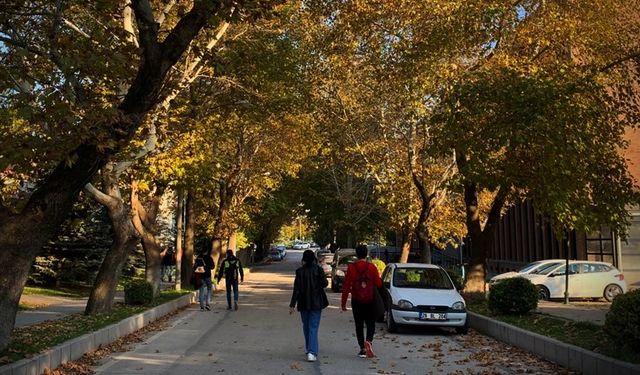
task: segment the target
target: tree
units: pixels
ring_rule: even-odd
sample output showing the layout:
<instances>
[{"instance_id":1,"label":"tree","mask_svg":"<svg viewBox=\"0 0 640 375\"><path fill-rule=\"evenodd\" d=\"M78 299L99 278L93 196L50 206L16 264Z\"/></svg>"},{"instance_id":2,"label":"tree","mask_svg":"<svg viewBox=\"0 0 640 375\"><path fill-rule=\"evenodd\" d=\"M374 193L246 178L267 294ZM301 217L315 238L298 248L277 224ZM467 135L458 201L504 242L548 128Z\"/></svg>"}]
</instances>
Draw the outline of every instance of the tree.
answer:
<instances>
[{"instance_id":1,"label":"tree","mask_svg":"<svg viewBox=\"0 0 640 375\"><path fill-rule=\"evenodd\" d=\"M496 34L489 53L453 74L449 88L443 91L440 114L443 144L456 150L458 166L462 175L467 218L467 227L472 243L472 259L466 287L467 291L481 291L484 287L487 255L493 242L494 231L502 212L510 203L523 199L531 199L537 210L552 219L559 233L567 228L590 232L605 224L623 233L627 223L625 205L637 201L632 181L618 152L625 145L621 136L625 126L634 123L636 116L629 111L622 117L620 105L612 100L608 88L617 78L603 69L607 61L623 61L629 50L621 47L609 21L625 2L599 2L597 14L593 12L593 4L567 7L560 2L541 4L533 3L531 8L504 7L495 16L510 27ZM479 208L479 193L489 191L493 198L489 208L483 212Z\"/></svg>"},{"instance_id":2,"label":"tree","mask_svg":"<svg viewBox=\"0 0 640 375\"><path fill-rule=\"evenodd\" d=\"M0 265L15 272L3 274L0 284L0 348L6 347L14 323L19 299L32 261L66 216L81 189L110 158L125 147L158 99L168 73L192 42L216 15L218 20L226 20L233 8L223 1L195 0L190 9L181 9L174 23L160 29L155 20L152 4L145 0L134 0L130 5L135 16L141 55L121 43L131 35L117 24L119 6L114 4L73 2L29 2L15 1L5 5L0 30L0 40L7 47L2 50L3 59L11 61L10 73L4 75L2 90L8 97L3 103L3 118L11 119L10 126L3 121L10 147L1 147L10 154L1 169L14 168L29 174L28 192L11 201L3 197L0 212ZM32 154L23 152L25 142L16 142L20 137L42 146L36 149L43 153L33 158L44 163L32 174ZM35 126L34 130L25 133L25 127L26 123ZM61 132L62 138L51 139L48 135ZM78 26L92 28L93 36ZM55 143L60 152L48 152ZM101 58L94 58L94 52L100 52ZM129 83L121 77L133 78ZM37 111L43 116L32 116Z\"/></svg>"}]
</instances>

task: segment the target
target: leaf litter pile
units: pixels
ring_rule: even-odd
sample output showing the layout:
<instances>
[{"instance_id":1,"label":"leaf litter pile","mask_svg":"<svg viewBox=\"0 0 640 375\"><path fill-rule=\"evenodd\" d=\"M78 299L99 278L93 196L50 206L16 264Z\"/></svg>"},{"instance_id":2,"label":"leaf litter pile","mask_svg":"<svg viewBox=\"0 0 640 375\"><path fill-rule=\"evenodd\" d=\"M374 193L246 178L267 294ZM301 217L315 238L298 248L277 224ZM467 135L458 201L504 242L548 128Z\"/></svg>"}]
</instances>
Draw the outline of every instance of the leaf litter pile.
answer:
<instances>
[{"instance_id":1,"label":"leaf litter pile","mask_svg":"<svg viewBox=\"0 0 640 375\"><path fill-rule=\"evenodd\" d=\"M421 374L489 375L500 374L575 374L566 369L521 350L480 334L471 329L467 335L442 335L441 331L424 331L420 335L411 337L392 335L381 332L375 339L388 342L387 348L391 349L372 362L374 367L369 368L379 374L403 375L416 373ZM416 372L416 363L420 363L420 372Z\"/></svg>"},{"instance_id":2,"label":"leaf litter pile","mask_svg":"<svg viewBox=\"0 0 640 375\"><path fill-rule=\"evenodd\" d=\"M111 344L101 347L95 351L87 353L77 360L68 362L53 370L45 371L44 375L86 375L95 374L92 368L97 365L103 359L113 353L130 351L135 344L144 342L153 333L168 328L172 319L186 308L185 307L168 314L152 322L141 329L126 336L120 338Z\"/></svg>"}]
</instances>

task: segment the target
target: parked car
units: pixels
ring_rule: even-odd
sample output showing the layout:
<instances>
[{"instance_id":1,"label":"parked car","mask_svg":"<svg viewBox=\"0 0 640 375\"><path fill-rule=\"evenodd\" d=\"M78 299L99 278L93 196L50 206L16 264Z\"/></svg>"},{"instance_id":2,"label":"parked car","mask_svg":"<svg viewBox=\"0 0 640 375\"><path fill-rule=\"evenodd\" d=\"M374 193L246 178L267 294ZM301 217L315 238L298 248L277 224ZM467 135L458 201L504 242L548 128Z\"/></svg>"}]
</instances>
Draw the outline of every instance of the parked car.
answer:
<instances>
[{"instance_id":1,"label":"parked car","mask_svg":"<svg viewBox=\"0 0 640 375\"><path fill-rule=\"evenodd\" d=\"M466 306L465 301L456 289L451 279L445 270L436 265L417 263L389 263L382 274L383 285L386 293L384 297L386 308L385 317L386 327L389 332L396 332L400 326L411 325L447 327L455 328L457 333L467 333L468 329Z\"/></svg>"},{"instance_id":2,"label":"parked car","mask_svg":"<svg viewBox=\"0 0 640 375\"><path fill-rule=\"evenodd\" d=\"M549 259L547 260L541 260L530 263L524 266L518 270L499 274L491 278L489 282L489 287L497 283L502 280L515 277L521 276L525 274L534 274L550 266L556 266L560 264L563 264L567 261L563 259Z\"/></svg>"},{"instance_id":3,"label":"parked car","mask_svg":"<svg viewBox=\"0 0 640 375\"><path fill-rule=\"evenodd\" d=\"M279 261L283 260L283 257L280 251L274 249L270 251L269 256L271 260L275 261Z\"/></svg>"},{"instance_id":4,"label":"parked car","mask_svg":"<svg viewBox=\"0 0 640 375\"><path fill-rule=\"evenodd\" d=\"M335 255L329 252L328 253L322 254L318 256L317 256L319 264L322 267L326 277L331 279L332 269L331 264L333 260L334 256Z\"/></svg>"},{"instance_id":5,"label":"parked car","mask_svg":"<svg viewBox=\"0 0 640 375\"><path fill-rule=\"evenodd\" d=\"M283 259L286 257L287 253L286 246L282 244L279 244L274 246L274 249L278 251L281 255L281 259Z\"/></svg>"},{"instance_id":6,"label":"parked car","mask_svg":"<svg viewBox=\"0 0 640 375\"><path fill-rule=\"evenodd\" d=\"M592 261L570 261L569 266L569 282L568 289L570 298L604 298L608 301L612 301L617 295L626 293L627 287L623 273L609 263ZM564 298L565 286L566 262L559 265L547 267L534 274L532 273L521 276L528 279L538 287L541 299Z\"/></svg>"},{"instance_id":7,"label":"parked car","mask_svg":"<svg viewBox=\"0 0 640 375\"><path fill-rule=\"evenodd\" d=\"M341 290L344 280L347 269L349 264L357 260L355 249L349 248L345 248L336 250L331 266L332 266L331 281L331 287L332 291L337 292Z\"/></svg>"},{"instance_id":8,"label":"parked car","mask_svg":"<svg viewBox=\"0 0 640 375\"><path fill-rule=\"evenodd\" d=\"M310 244L306 242L297 242L293 244L293 249L299 250L308 249L310 248Z\"/></svg>"}]
</instances>

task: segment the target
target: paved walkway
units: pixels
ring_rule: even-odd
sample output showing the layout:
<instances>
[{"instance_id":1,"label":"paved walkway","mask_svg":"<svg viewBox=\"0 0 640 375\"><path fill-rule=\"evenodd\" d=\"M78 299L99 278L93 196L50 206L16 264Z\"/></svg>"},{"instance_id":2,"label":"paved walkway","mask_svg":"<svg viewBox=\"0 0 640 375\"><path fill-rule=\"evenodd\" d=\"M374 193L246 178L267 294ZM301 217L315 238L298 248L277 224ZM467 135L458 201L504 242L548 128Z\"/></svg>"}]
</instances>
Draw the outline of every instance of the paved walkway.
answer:
<instances>
[{"instance_id":1,"label":"paved walkway","mask_svg":"<svg viewBox=\"0 0 640 375\"><path fill-rule=\"evenodd\" d=\"M609 302L591 301L587 302L579 301L570 301L569 304L565 304L561 301L539 301L537 310L538 312L577 321L594 323L599 325L603 325L605 321L606 315L611 305Z\"/></svg>"}]
</instances>

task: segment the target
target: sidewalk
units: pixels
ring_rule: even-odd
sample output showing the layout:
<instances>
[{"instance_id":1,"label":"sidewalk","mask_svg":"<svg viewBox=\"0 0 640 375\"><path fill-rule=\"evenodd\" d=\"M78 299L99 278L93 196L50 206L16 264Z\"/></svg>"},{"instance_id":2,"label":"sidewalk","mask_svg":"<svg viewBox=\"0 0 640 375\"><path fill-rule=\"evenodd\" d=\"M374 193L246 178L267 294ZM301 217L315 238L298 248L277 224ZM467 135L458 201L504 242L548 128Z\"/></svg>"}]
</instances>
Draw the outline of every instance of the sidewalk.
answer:
<instances>
[{"instance_id":1,"label":"sidewalk","mask_svg":"<svg viewBox=\"0 0 640 375\"><path fill-rule=\"evenodd\" d=\"M606 315L612 303L607 302L593 301L588 302L582 301L572 301L566 305L561 301L544 301L540 300L538 304L537 312L560 317L570 320L584 322L588 322L600 325L604 325Z\"/></svg>"},{"instance_id":2,"label":"sidewalk","mask_svg":"<svg viewBox=\"0 0 640 375\"><path fill-rule=\"evenodd\" d=\"M19 310L16 316L15 328L37 324L49 320L59 319L67 315L83 312L87 302L87 298L76 299L39 295L23 295L20 301L27 304L37 306L35 310Z\"/></svg>"}]
</instances>

